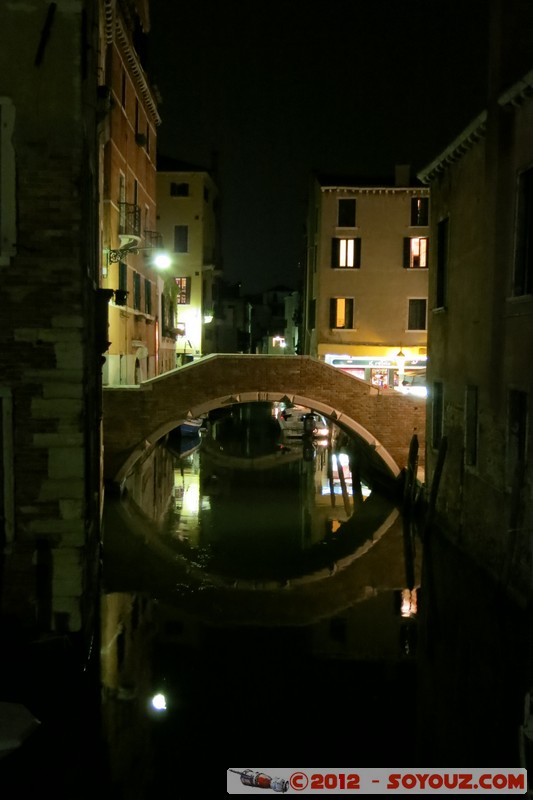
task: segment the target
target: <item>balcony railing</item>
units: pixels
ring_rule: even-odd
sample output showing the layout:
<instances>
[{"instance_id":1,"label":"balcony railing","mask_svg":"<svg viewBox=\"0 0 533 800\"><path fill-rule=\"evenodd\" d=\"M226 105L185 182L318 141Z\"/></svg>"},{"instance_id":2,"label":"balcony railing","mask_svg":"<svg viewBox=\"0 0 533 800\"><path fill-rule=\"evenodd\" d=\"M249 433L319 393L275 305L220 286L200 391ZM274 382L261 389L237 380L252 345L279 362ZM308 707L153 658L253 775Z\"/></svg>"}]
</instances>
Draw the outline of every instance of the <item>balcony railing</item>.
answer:
<instances>
[{"instance_id":1,"label":"balcony railing","mask_svg":"<svg viewBox=\"0 0 533 800\"><path fill-rule=\"evenodd\" d=\"M144 235L145 245L147 248L158 249L163 249L163 239L162 234L157 231L148 230L144 230Z\"/></svg>"},{"instance_id":2,"label":"balcony railing","mask_svg":"<svg viewBox=\"0 0 533 800\"><path fill-rule=\"evenodd\" d=\"M140 236L141 224L141 209L137 204L121 202L118 204L119 208L119 234L125 235Z\"/></svg>"}]
</instances>

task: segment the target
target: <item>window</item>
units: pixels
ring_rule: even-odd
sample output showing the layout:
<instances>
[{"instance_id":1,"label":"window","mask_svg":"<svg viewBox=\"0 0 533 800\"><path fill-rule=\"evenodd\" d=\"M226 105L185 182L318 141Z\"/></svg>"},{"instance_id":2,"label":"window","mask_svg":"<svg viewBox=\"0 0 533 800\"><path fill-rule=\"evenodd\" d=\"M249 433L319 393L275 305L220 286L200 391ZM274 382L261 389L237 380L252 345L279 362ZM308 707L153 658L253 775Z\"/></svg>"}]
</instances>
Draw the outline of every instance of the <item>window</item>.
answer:
<instances>
[{"instance_id":1,"label":"window","mask_svg":"<svg viewBox=\"0 0 533 800\"><path fill-rule=\"evenodd\" d=\"M435 450L439 448L442 440L443 430L443 414L444 410L443 399L443 385L440 381L433 384L432 411L432 446Z\"/></svg>"},{"instance_id":2,"label":"window","mask_svg":"<svg viewBox=\"0 0 533 800\"><path fill-rule=\"evenodd\" d=\"M517 235L513 282L513 296L519 296L533 293L533 168L529 168L519 176L517 207Z\"/></svg>"},{"instance_id":3,"label":"window","mask_svg":"<svg viewBox=\"0 0 533 800\"><path fill-rule=\"evenodd\" d=\"M338 210L337 227L356 227L356 199L338 199Z\"/></svg>"},{"instance_id":4,"label":"window","mask_svg":"<svg viewBox=\"0 0 533 800\"><path fill-rule=\"evenodd\" d=\"M9 264L10 258L15 255L16 231L15 211L16 207L15 172L15 159L13 145L13 136L15 117L15 110L10 98L0 98L0 264Z\"/></svg>"},{"instance_id":5,"label":"window","mask_svg":"<svg viewBox=\"0 0 533 800\"><path fill-rule=\"evenodd\" d=\"M175 182L171 182L170 187L170 195L174 197L189 197L189 183L185 182L179 183Z\"/></svg>"},{"instance_id":6,"label":"window","mask_svg":"<svg viewBox=\"0 0 533 800\"><path fill-rule=\"evenodd\" d=\"M121 104L122 108L126 108L126 74L124 69L122 69L121 80Z\"/></svg>"},{"instance_id":7,"label":"window","mask_svg":"<svg viewBox=\"0 0 533 800\"><path fill-rule=\"evenodd\" d=\"M124 173L121 172L119 175L119 207L121 212L126 202L126 181Z\"/></svg>"},{"instance_id":8,"label":"window","mask_svg":"<svg viewBox=\"0 0 533 800\"><path fill-rule=\"evenodd\" d=\"M427 304L427 298L410 298L408 301L408 330L419 331L426 330L427 324L426 320Z\"/></svg>"},{"instance_id":9,"label":"window","mask_svg":"<svg viewBox=\"0 0 533 800\"><path fill-rule=\"evenodd\" d=\"M361 258L361 238L352 238L348 239L342 238L332 238L332 268L360 268Z\"/></svg>"},{"instance_id":10,"label":"window","mask_svg":"<svg viewBox=\"0 0 533 800\"><path fill-rule=\"evenodd\" d=\"M446 288L448 264L449 219L445 218L438 223L437 232L437 248L436 283L436 295L435 300L437 308L444 308L446 301Z\"/></svg>"},{"instance_id":11,"label":"window","mask_svg":"<svg viewBox=\"0 0 533 800\"><path fill-rule=\"evenodd\" d=\"M162 335L166 336L170 330L174 328L174 321L173 306L167 299L164 294L161 294L161 311L162 331Z\"/></svg>"},{"instance_id":12,"label":"window","mask_svg":"<svg viewBox=\"0 0 533 800\"><path fill-rule=\"evenodd\" d=\"M427 268L428 264L428 241L427 237L406 237L404 240L404 251L403 268L410 269Z\"/></svg>"},{"instance_id":13,"label":"window","mask_svg":"<svg viewBox=\"0 0 533 800\"><path fill-rule=\"evenodd\" d=\"M477 462L478 426L478 390L477 386L467 386L465 397L465 464L469 466L475 466Z\"/></svg>"},{"instance_id":14,"label":"window","mask_svg":"<svg viewBox=\"0 0 533 800\"><path fill-rule=\"evenodd\" d=\"M144 286L145 292L144 291L145 308L145 313L151 314L152 306L151 281L146 278L144 282Z\"/></svg>"},{"instance_id":15,"label":"window","mask_svg":"<svg viewBox=\"0 0 533 800\"><path fill-rule=\"evenodd\" d=\"M411 199L411 215L410 226L427 226L429 223L429 198L422 198L416 197Z\"/></svg>"},{"instance_id":16,"label":"window","mask_svg":"<svg viewBox=\"0 0 533 800\"><path fill-rule=\"evenodd\" d=\"M175 280L177 288L177 297L176 301L178 305L183 305L190 304L191 286L191 277L176 277Z\"/></svg>"},{"instance_id":17,"label":"window","mask_svg":"<svg viewBox=\"0 0 533 800\"><path fill-rule=\"evenodd\" d=\"M121 261L119 264L119 284L118 288L122 291L127 291L127 264Z\"/></svg>"},{"instance_id":18,"label":"window","mask_svg":"<svg viewBox=\"0 0 533 800\"><path fill-rule=\"evenodd\" d=\"M351 329L355 326L353 324L354 316L354 302L353 298L331 298L330 303L330 328L335 329Z\"/></svg>"},{"instance_id":19,"label":"window","mask_svg":"<svg viewBox=\"0 0 533 800\"><path fill-rule=\"evenodd\" d=\"M507 443L507 481L509 486L516 486L517 481L521 481L520 474L524 467L526 457L527 415L527 404L528 396L526 392L510 389L508 397L508 420Z\"/></svg>"},{"instance_id":20,"label":"window","mask_svg":"<svg viewBox=\"0 0 533 800\"><path fill-rule=\"evenodd\" d=\"M141 277L139 273L135 272L134 271L133 276L134 303L133 306L135 310L141 310Z\"/></svg>"},{"instance_id":21,"label":"window","mask_svg":"<svg viewBox=\"0 0 533 800\"><path fill-rule=\"evenodd\" d=\"M174 252L179 253L188 253L188 225L175 225L174 228Z\"/></svg>"}]
</instances>

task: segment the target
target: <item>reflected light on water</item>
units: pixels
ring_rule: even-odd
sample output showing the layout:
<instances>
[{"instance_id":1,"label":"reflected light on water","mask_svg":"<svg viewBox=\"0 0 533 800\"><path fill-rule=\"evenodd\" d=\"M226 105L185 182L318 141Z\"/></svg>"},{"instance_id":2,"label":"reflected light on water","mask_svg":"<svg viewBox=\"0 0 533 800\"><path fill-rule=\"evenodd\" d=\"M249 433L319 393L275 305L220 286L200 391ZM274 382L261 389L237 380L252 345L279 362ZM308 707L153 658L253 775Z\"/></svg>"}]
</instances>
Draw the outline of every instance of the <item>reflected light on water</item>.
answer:
<instances>
[{"instance_id":1,"label":"reflected light on water","mask_svg":"<svg viewBox=\"0 0 533 800\"><path fill-rule=\"evenodd\" d=\"M416 589L411 590L409 589L403 589L401 599L401 608L400 612L402 617L412 617L417 615L417 593Z\"/></svg>"},{"instance_id":2,"label":"reflected light on water","mask_svg":"<svg viewBox=\"0 0 533 800\"><path fill-rule=\"evenodd\" d=\"M156 693L151 699L151 708L157 712L163 712L167 710L167 707L165 695L161 693Z\"/></svg>"}]
</instances>

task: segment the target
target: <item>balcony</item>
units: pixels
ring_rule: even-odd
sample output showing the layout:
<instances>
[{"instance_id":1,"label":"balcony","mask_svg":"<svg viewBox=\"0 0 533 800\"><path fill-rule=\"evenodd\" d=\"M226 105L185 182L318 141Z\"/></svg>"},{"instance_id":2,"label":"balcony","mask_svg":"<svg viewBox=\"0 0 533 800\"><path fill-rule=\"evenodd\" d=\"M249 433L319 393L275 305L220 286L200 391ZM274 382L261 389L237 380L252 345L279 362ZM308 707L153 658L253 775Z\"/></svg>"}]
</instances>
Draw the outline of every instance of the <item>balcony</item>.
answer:
<instances>
[{"instance_id":1,"label":"balcony","mask_svg":"<svg viewBox=\"0 0 533 800\"><path fill-rule=\"evenodd\" d=\"M145 247L149 249L163 249L163 239L162 234L157 231L148 230L144 229L144 235Z\"/></svg>"},{"instance_id":2,"label":"balcony","mask_svg":"<svg viewBox=\"0 0 533 800\"><path fill-rule=\"evenodd\" d=\"M119 235L140 237L141 227L141 210L138 205L131 203L119 202Z\"/></svg>"}]
</instances>

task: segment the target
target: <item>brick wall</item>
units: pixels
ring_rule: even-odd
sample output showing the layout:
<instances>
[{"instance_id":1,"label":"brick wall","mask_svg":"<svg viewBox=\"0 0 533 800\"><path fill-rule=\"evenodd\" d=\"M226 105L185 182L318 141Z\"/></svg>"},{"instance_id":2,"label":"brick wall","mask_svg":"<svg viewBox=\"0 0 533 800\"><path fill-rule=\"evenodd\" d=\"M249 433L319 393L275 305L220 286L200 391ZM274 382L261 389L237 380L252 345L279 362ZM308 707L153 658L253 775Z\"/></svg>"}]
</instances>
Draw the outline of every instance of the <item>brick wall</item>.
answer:
<instances>
[{"instance_id":1,"label":"brick wall","mask_svg":"<svg viewBox=\"0 0 533 800\"><path fill-rule=\"evenodd\" d=\"M256 400L279 401L285 396L294 402L311 407L373 443L393 474L397 474L406 464L412 435L417 434L419 442L419 463L423 466L425 447L425 400L403 395L393 391L381 391L358 379L310 357L241 355L213 355L136 387L106 389L104 393L104 454L106 478L113 479L146 448L146 441L153 443L189 416L195 416L225 405Z\"/></svg>"}]
</instances>

